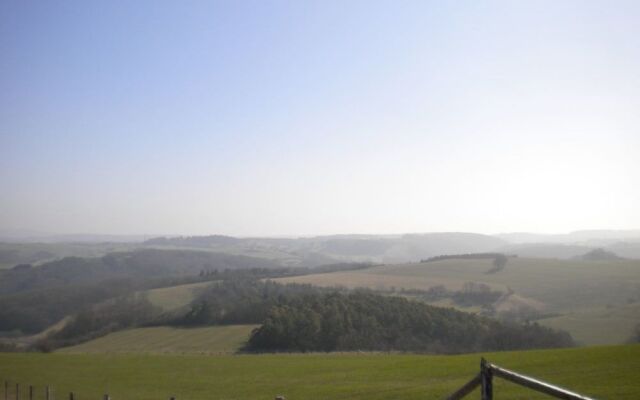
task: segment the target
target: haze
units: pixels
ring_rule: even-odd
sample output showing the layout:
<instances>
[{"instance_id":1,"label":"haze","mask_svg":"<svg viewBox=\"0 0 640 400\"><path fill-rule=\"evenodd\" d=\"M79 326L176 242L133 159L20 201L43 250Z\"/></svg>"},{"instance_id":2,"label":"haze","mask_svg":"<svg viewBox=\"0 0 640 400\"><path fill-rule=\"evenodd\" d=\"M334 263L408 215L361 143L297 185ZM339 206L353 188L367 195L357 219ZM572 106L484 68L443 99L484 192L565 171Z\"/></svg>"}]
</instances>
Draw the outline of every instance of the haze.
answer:
<instances>
[{"instance_id":1,"label":"haze","mask_svg":"<svg viewBox=\"0 0 640 400\"><path fill-rule=\"evenodd\" d=\"M491 233L511 231L558 232L595 228L628 229L640 227L640 23L639 1L425 2L258 1L230 2L48 2L2 1L0 11L0 228L61 233L147 233L261 235L467 231Z\"/></svg>"}]
</instances>

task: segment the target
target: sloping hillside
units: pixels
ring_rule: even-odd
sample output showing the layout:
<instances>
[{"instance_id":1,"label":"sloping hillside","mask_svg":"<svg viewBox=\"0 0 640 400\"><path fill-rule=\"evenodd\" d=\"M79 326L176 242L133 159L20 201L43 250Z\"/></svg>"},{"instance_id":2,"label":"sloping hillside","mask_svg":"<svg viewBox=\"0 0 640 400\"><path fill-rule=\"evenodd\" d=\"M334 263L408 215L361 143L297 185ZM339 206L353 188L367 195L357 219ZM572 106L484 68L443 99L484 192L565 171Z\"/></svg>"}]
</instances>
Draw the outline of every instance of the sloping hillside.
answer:
<instances>
[{"instance_id":1,"label":"sloping hillside","mask_svg":"<svg viewBox=\"0 0 640 400\"><path fill-rule=\"evenodd\" d=\"M196 328L185 328L157 327L133 329L115 332L91 341L74 346L63 348L57 351L64 353L152 353L175 354L227 354L236 352L246 343L252 330L256 328L256 325L231 325L227 326L215 326Z\"/></svg>"},{"instance_id":2,"label":"sloping hillside","mask_svg":"<svg viewBox=\"0 0 640 400\"><path fill-rule=\"evenodd\" d=\"M10 270L0 271L0 295L15 293L44 288L49 289L69 285L90 284L110 279L153 279L164 277L194 276L204 270L245 269L252 268L277 268L281 266L276 263L265 259L238 255L234 255L201 251L146 249L139 249L129 252L118 252L95 258L68 257L35 267L14 268Z\"/></svg>"},{"instance_id":3,"label":"sloping hillside","mask_svg":"<svg viewBox=\"0 0 640 400\"><path fill-rule=\"evenodd\" d=\"M156 287L163 287L201 280L198 275L229 270L258 271L275 271L281 268L280 264L260 258L203 251L144 249L139 249L128 252L118 252L95 258L68 257L38 266L24 266L0 271L0 331L27 334L33 334L43 330L66 316L109 299Z\"/></svg>"},{"instance_id":4,"label":"sloping hillside","mask_svg":"<svg viewBox=\"0 0 640 400\"><path fill-rule=\"evenodd\" d=\"M253 255L277 260L284 265L311 267L343 261L398 262L414 261L442 254L488 252L505 246L509 243L497 237L473 233L443 232L436 233L397 235L337 235L300 238L236 238L218 235L168 238L156 238L146 241L143 245L161 248L193 248L213 250L229 253Z\"/></svg>"},{"instance_id":5,"label":"sloping hillside","mask_svg":"<svg viewBox=\"0 0 640 400\"><path fill-rule=\"evenodd\" d=\"M308 283L321 286L366 287L379 290L401 289L427 289L440 285L451 290L461 290L467 282L484 283L493 290L505 293L514 292L515 298L521 304L529 299L529 303L539 315L552 314L558 316L570 314L583 321L595 331L585 336L577 332L577 324L554 325L568 330L579 337L609 337L605 342L588 340L587 344L608 343L620 343L620 337L630 337L629 324L618 324L616 328L603 324L592 323L594 314L588 311L595 309L606 309L613 313L619 308L640 303L640 260L598 261L561 260L510 258L504 269L497 273L487 274L492 267L492 260L448 260L425 263L386 265L363 270L282 278L280 282ZM634 307L631 312L634 321L640 321L640 313L636 313ZM611 329L619 329L615 335L609 334ZM628 310L625 315L631 317Z\"/></svg>"},{"instance_id":6,"label":"sloping hillside","mask_svg":"<svg viewBox=\"0 0 640 400\"><path fill-rule=\"evenodd\" d=\"M145 292L148 300L154 305L166 311L172 311L183 307L189 305L201 290L215 283L210 281L200 282L163 288L149 290Z\"/></svg>"}]
</instances>

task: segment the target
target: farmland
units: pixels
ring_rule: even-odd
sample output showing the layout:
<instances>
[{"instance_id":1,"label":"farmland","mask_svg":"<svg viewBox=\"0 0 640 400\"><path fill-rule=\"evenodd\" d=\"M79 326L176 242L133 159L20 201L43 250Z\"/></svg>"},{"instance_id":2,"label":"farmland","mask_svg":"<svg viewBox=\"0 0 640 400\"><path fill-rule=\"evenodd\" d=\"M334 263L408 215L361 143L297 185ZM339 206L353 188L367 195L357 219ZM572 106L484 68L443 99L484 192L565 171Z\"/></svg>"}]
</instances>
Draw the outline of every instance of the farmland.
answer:
<instances>
[{"instance_id":1,"label":"farmland","mask_svg":"<svg viewBox=\"0 0 640 400\"><path fill-rule=\"evenodd\" d=\"M149 301L154 305L168 311L178 309L188 305L195 297L198 291L211 285L213 282L208 281L204 282L199 282L191 284L180 285L169 287L149 290L145 292Z\"/></svg>"},{"instance_id":2,"label":"farmland","mask_svg":"<svg viewBox=\"0 0 640 400\"><path fill-rule=\"evenodd\" d=\"M431 399L442 398L464 383L478 371L479 354L452 356L435 356L373 353L351 354L291 354L214 356L118 354L57 354L0 354L0 379L35 385L39 397L47 384L55 388L56 398L62 398L72 390L80 398L100 398L107 390L113 399L162 399L174 395L179 399L272 399L279 393L290 399ZM640 345L484 354L491 362L597 398L636 399L640 396ZM546 397L497 379L494 389L497 397L542 399Z\"/></svg>"},{"instance_id":3,"label":"farmland","mask_svg":"<svg viewBox=\"0 0 640 400\"><path fill-rule=\"evenodd\" d=\"M640 261L592 262L539 259L526 259L514 258L509 260L505 270L491 275L485 272L491 268L491 260L449 260L427 263L419 263L381 266L363 270L283 278L281 282L309 283L322 286L336 286L380 288L417 288L424 289L440 284L452 289L460 289L466 281L483 282L495 288L511 288L521 295L543 301L551 312L568 311L601 304L626 304L630 298L640 301Z\"/></svg>"},{"instance_id":4,"label":"farmland","mask_svg":"<svg viewBox=\"0 0 640 400\"><path fill-rule=\"evenodd\" d=\"M518 301L538 308L541 313L561 317L571 315L572 317L545 319L540 321L550 326L567 330L586 344L621 343L631 335L631 327L640 320L640 262L636 260L614 261L577 261L542 259L510 258L504 270L493 274L485 273L492 267L491 260L446 260L434 262L379 266L363 270L282 278L280 282L309 283L322 286L368 287L373 289L408 288L426 289L440 284L452 290L460 290L465 282L482 282L497 290L505 291L512 289L516 293ZM614 327L616 331L612 333L612 326L600 323L603 313L622 315ZM586 328L588 332L577 332Z\"/></svg>"},{"instance_id":5,"label":"farmland","mask_svg":"<svg viewBox=\"0 0 640 400\"><path fill-rule=\"evenodd\" d=\"M561 329L573 332L573 336L579 343L596 344L604 344L616 342L623 343L629 339L629 334L640 320L638 316L640 315L640 304L636 303L634 304L611 308L606 307L595 307L591 309L549 318L542 319L539 322L552 328Z\"/></svg>"},{"instance_id":6,"label":"farmland","mask_svg":"<svg viewBox=\"0 0 640 400\"><path fill-rule=\"evenodd\" d=\"M102 256L110 252L130 250L138 246L136 244L128 243L8 243L0 242L0 270L11 268L18 264L30 263L35 265L65 257L73 256L78 257L97 257Z\"/></svg>"},{"instance_id":7,"label":"farmland","mask_svg":"<svg viewBox=\"0 0 640 400\"><path fill-rule=\"evenodd\" d=\"M60 352L69 353L158 353L181 354L216 354L235 353L246 341L256 325L236 325L232 326L216 326L196 328L183 328L161 327L141 328L119 331L97 339L74 346L61 349Z\"/></svg>"}]
</instances>

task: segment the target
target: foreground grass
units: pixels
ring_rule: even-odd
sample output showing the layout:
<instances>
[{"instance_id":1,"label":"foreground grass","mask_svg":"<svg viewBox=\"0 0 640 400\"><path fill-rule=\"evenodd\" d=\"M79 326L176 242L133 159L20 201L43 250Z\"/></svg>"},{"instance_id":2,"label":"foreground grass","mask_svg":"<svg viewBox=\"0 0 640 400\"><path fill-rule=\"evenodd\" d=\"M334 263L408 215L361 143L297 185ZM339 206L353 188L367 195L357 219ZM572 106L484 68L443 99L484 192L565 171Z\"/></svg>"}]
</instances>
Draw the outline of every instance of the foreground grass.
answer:
<instances>
[{"instance_id":1,"label":"foreground grass","mask_svg":"<svg viewBox=\"0 0 640 400\"><path fill-rule=\"evenodd\" d=\"M179 399L273 399L276 394L283 394L289 399L442 399L478 372L480 355L436 356L380 354L318 354L215 356L131 355L44 354L0 354L0 379L35 385L39 397L45 384L56 388L56 398L63 400L71 390L81 399L99 399L106 391L115 399L166 399L173 394ZM490 361L510 369L537 377L598 399L640 399L640 345L624 346L484 354ZM496 379L495 390L497 398L543 399L547 397Z\"/></svg>"},{"instance_id":2,"label":"foreground grass","mask_svg":"<svg viewBox=\"0 0 640 400\"><path fill-rule=\"evenodd\" d=\"M61 349L58 352L75 353L133 353L214 354L234 353L245 344L252 330L258 326L255 325L232 325L228 326L216 326L193 328L158 327L133 329L115 332L100 338L74 346Z\"/></svg>"}]
</instances>

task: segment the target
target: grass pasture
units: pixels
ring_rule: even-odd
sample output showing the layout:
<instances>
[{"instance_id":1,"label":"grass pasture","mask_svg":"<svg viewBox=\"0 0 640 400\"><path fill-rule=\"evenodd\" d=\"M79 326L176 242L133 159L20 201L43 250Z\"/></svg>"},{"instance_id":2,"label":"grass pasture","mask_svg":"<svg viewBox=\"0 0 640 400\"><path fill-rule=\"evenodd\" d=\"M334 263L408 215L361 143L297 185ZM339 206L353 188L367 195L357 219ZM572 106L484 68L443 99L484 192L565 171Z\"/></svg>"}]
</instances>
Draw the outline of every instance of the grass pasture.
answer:
<instances>
[{"instance_id":1,"label":"grass pasture","mask_svg":"<svg viewBox=\"0 0 640 400\"><path fill-rule=\"evenodd\" d=\"M460 259L423 263L385 265L362 270L282 278L280 282L308 283L321 286L367 287L372 289L407 288L427 289L436 285L443 285L452 290L459 290L465 282L472 281L486 283L496 290L513 289L523 302L529 301L544 313L555 314L566 318L542 320L545 324L568 330L576 338L586 344L614 344L624 342L631 334L631 328L640 321L640 260L602 261L582 261L522 258L510 258L504 270L493 274L486 273L492 266L492 260L468 260ZM602 322L608 312L617 322L612 326Z\"/></svg>"},{"instance_id":2,"label":"grass pasture","mask_svg":"<svg viewBox=\"0 0 640 400\"><path fill-rule=\"evenodd\" d=\"M425 289L440 284L452 289L459 290L466 281L483 282L497 289L513 288L520 295L533 298L545 303L551 312L564 312L608 304L615 305L627 304L630 298L640 301L640 260L596 262L540 259L511 258L503 271L492 274L485 273L492 267L492 260L446 260L434 262L393 265L385 265L363 270L282 278L281 282L309 283L322 286L335 286L381 288L412 288Z\"/></svg>"},{"instance_id":3,"label":"grass pasture","mask_svg":"<svg viewBox=\"0 0 640 400\"><path fill-rule=\"evenodd\" d=\"M288 266L299 266L302 261L300 257L285 251L280 250L274 247L272 248L260 246L249 247L219 244L207 247L195 246L158 245L144 245L145 248L151 248L163 250L171 249L172 250L181 250L220 253L235 255L247 256L270 260Z\"/></svg>"},{"instance_id":4,"label":"grass pasture","mask_svg":"<svg viewBox=\"0 0 640 400\"><path fill-rule=\"evenodd\" d=\"M255 325L231 325L229 326L216 326L193 328L156 327L131 329L115 332L100 338L71 347L62 348L57 352L66 353L133 353L196 354L228 354L236 352L247 340Z\"/></svg>"},{"instance_id":5,"label":"grass pasture","mask_svg":"<svg viewBox=\"0 0 640 400\"><path fill-rule=\"evenodd\" d=\"M633 304L614 308L600 307L594 307L593 309L576 312L541 320L539 322L547 326L572 332L573 336L579 343L595 344L623 343L629 340L637 324L640 323L640 303Z\"/></svg>"},{"instance_id":6,"label":"grass pasture","mask_svg":"<svg viewBox=\"0 0 640 400\"><path fill-rule=\"evenodd\" d=\"M213 284L213 281L207 281L205 282L200 282L163 288L154 289L146 291L147 297L152 304L161 308L166 311L169 311L181 308L191 303L197 294L199 290L203 289Z\"/></svg>"},{"instance_id":7,"label":"grass pasture","mask_svg":"<svg viewBox=\"0 0 640 400\"><path fill-rule=\"evenodd\" d=\"M306 354L195 356L113 354L109 355L69 354L24 354L0 354L0 379L34 385L39 399L45 384L55 388L56 398L64 398L71 390L81 399L98 399L107 391L114 400L134 399L143 400L160 399L175 396L179 399L258 399L271 400L280 393L290 399L401 399L405 400L442 399L478 372L480 355L438 356L391 354ZM488 360L504 367L548 381L598 399L640 399L640 345L623 346L485 354ZM497 398L544 399L549 398L496 378L494 391ZM476 393L469 398L478 398Z\"/></svg>"}]
</instances>

